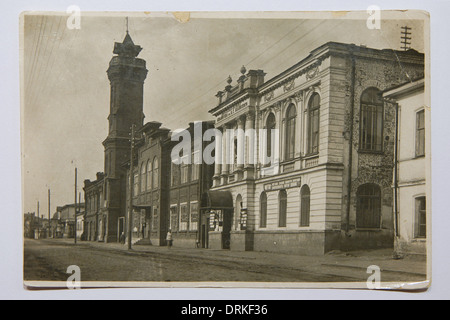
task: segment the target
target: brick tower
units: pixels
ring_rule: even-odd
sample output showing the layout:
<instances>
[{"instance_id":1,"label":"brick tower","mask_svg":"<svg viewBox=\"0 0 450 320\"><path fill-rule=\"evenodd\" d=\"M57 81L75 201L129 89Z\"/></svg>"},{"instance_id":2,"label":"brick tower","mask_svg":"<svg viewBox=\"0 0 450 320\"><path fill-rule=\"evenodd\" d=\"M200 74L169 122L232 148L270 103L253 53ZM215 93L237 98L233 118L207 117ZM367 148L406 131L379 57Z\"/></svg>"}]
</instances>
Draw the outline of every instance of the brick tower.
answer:
<instances>
[{"instance_id":1,"label":"brick tower","mask_svg":"<svg viewBox=\"0 0 450 320\"><path fill-rule=\"evenodd\" d=\"M105 175L104 196L105 200L104 207L104 216L106 216L106 228L105 241L110 242L117 241L120 234L124 228L124 218L126 214L126 188L127 170L124 164L130 159L130 134L132 124L137 130L142 127L144 119L143 108L143 86L148 72L145 60L137 58L142 48L134 43L127 30L127 33L122 43L114 43L114 55L111 60L107 72L111 88L109 122L109 133L103 143L105 150Z\"/></svg>"}]
</instances>

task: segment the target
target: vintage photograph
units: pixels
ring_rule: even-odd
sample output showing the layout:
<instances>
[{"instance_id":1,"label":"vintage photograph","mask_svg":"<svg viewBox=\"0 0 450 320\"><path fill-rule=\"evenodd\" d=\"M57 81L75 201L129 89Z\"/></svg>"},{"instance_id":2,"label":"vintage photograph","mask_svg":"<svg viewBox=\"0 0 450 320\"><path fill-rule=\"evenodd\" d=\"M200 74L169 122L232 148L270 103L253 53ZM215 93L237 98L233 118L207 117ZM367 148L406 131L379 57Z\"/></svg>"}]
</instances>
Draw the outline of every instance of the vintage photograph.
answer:
<instances>
[{"instance_id":1,"label":"vintage photograph","mask_svg":"<svg viewBox=\"0 0 450 320\"><path fill-rule=\"evenodd\" d=\"M431 283L431 182L429 60L429 15L423 11L383 11L374 5L366 11L344 12L84 12L74 5L65 12L23 12L20 18L21 88L21 140L24 261L23 280L26 288L158 287L354 288L371 289L426 290Z\"/></svg>"}]
</instances>

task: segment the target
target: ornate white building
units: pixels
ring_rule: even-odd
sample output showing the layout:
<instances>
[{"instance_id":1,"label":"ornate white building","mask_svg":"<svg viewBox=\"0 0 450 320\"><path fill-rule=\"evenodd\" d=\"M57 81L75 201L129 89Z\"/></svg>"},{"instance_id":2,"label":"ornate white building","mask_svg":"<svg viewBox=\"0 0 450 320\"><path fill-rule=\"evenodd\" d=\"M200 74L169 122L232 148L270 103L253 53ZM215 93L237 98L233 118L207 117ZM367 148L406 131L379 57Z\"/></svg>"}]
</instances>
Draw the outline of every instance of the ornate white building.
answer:
<instances>
[{"instance_id":1,"label":"ornate white building","mask_svg":"<svg viewBox=\"0 0 450 320\"><path fill-rule=\"evenodd\" d=\"M230 77L228 86L217 94L219 104L209 111L216 117L215 127L224 133L231 129L242 129L247 133L255 129L253 135L237 134L233 139L224 134L216 139L216 159L213 188L204 195L202 202L202 227L209 229L206 244L211 248L284 252L304 254L323 254L331 250L388 247L392 247L394 234L392 203L392 182L395 133L395 107L384 104L380 94L384 89L424 75L424 55L413 50L405 51L380 50L352 45L329 42L312 51L308 57L267 81L262 70L241 70L241 75L234 86ZM263 155L273 156L270 163L264 162Z\"/></svg>"}]
</instances>

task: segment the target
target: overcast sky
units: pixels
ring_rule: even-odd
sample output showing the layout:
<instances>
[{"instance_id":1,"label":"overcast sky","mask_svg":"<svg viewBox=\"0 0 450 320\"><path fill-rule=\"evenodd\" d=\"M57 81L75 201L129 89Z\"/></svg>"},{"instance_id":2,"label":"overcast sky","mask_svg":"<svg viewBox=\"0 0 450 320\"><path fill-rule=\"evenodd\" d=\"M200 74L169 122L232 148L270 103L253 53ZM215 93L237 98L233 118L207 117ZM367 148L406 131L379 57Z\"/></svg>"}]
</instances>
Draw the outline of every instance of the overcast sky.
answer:
<instances>
[{"instance_id":1,"label":"overcast sky","mask_svg":"<svg viewBox=\"0 0 450 320\"><path fill-rule=\"evenodd\" d=\"M146 60L149 72L144 85L144 107L145 121L160 121L169 129L185 128L190 121L212 119L208 111L216 105L215 93L226 86L226 78L231 75L234 85L242 65L249 69L264 69L268 80L307 56L312 50L328 41L361 44L376 48L400 49L400 27L406 25L412 28L412 47L421 52L425 50L422 21L413 19L412 13L401 13L400 19L381 20L381 29L367 29L365 11L358 20L352 15L333 15L334 19L305 19L305 15L290 15L288 19L281 19L281 15L268 15L263 19L243 14L234 14L235 18L222 19L191 16L188 23L180 23L171 15L163 16L125 14L112 16L85 14L81 15L81 30L69 30L66 25L67 15L27 15L24 21L22 94L24 98L22 106L22 151L24 198L24 212L35 211L40 200L40 213L47 217L47 190L51 189L51 213L55 212L57 206L74 202L74 168L78 167L78 192L82 192L84 178L94 180L96 172L103 171L103 141L107 135L109 107L109 82L106 73L115 42L122 42L126 32L125 16L129 16L129 32L135 43L143 47L139 57ZM382 19L392 18L384 13Z\"/></svg>"}]
</instances>

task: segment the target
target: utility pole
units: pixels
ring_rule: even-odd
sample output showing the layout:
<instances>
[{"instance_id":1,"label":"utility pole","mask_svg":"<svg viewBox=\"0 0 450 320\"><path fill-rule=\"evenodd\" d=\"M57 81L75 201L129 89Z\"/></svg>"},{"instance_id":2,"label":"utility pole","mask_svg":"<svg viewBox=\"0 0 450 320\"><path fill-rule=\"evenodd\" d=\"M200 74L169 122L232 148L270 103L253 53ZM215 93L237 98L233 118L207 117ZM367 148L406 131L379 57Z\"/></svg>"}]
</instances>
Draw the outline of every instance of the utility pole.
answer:
<instances>
[{"instance_id":1,"label":"utility pole","mask_svg":"<svg viewBox=\"0 0 450 320\"><path fill-rule=\"evenodd\" d=\"M77 244L77 168L75 168L75 186L74 190L75 206L75 215L74 232L74 243Z\"/></svg>"},{"instance_id":2,"label":"utility pole","mask_svg":"<svg viewBox=\"0 0 450 320\"><path fill-rule=\"evenodd\" d=\"M50 189L48 189L48 238L50 238L51 230L50 209Z\"/></svg>"},{"instance_id":3,"label":"utility pole","mask_svg":"<svg viewBox=\"0 0 450 320\"><path fill-rule=\"evenodd\" d=\"M40 221L39 206L39 201L37 201L37 238L40 239Z\"/></svg>"},{"instance_id":4,"label":"utility pole","mask_svg":"<svg viewBox=\"0 0 450 320\"><path fill-rule=\"evenodd\" d=\"M405 51L406 51L412 47L410 47L411 43L412 42L408 42L408 40L411 40L411 32L409 32L409 30L413 29L407 26L402 26L401 29L402 29L401 33L402 35L401 40L402 38L401 44L404 45L400 48L402 49Z\"/></svg>"},{"instance_id":5,"label":"utility pole","mask_svg":"<svg viewBox=\"0 0 450 320\"><path fill-rule=\"evenodd\" d=\"M132 249L132 221L133 199L133 191L134 183L133 166L134 142L134 123L131 128L130 159L130 169L129 190L129 199L128 222L127 226L128 236L127 238L128 250Z\"/></svg>"}]
</instances>

